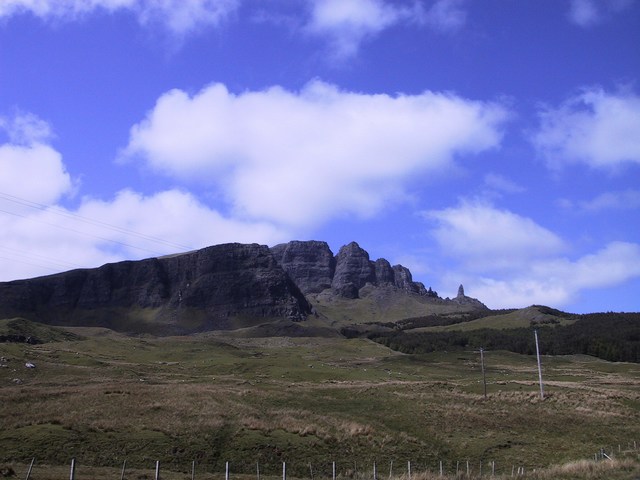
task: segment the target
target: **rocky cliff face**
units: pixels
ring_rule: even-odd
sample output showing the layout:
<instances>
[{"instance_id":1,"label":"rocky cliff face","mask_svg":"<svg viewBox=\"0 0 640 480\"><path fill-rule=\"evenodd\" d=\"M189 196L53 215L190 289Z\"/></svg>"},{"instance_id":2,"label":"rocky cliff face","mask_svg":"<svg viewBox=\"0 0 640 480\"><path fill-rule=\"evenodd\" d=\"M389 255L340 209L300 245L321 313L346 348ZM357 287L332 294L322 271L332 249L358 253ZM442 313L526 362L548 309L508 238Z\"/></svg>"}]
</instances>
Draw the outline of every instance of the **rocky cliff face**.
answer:
<instances>
[{"instance_id":1,"label":"rocky cliff face","mask_svg":"<svg viewBox=\"0 0 640 480\"><path fill-rule=\"evenodd\" d=\"M291 241L291 242L274 246L270 249L274 256L304 294L317 293L331 287L336 267L336 262L334 256L326 242L318 241Z\"/></svg>"},{"instance_id":2,"label":"rocky cliff face","mask_svg":"<svg viewBox=\"0 0 640 480\"><path fill-rule=\"evenodd\" d=\"M294 241L272 247L272 251L284 269L288 273L304 294L318 293L331 288L334 294L346 298L358 298L360 289L367 285L392 287L410 293L419 295L437 297L435 292L426 289L422 283L413 281L410 270L400 265L391 266L385 258L371 261L368 253L355 242L343 246L335 257L326 242L308 241Z\"/></svg>"},{"instance_id":3,"label":"rocky cliff face","mask_svg":"<svg viewBox=\"0 0 640 480\"><path fill-rule=\"evenodd\" d=\"M50 324L104 326L121 330L130 327L137 331L172 333L231 328L238 325L234 319L276 317L302 321L311 311L311 307L300 290L280 266L267 247L258 245L226 244L174 256L108 264L96 269L77 270L39 278L0 283L0 317L25 316Z\"/></svg>"},{"instance_id":4,"label":"rocky cliff face","mask_svg":"<svg viewBox=\"0 0 640 480\"><path fill-rule=\"evenodd\" d=\"M391 266L386 259L371 260L368 253L355 242L343 246L335 257L326 242L312 241L295 241L270 248L255 244L224 244L178 255L109 264L93 269L81 269L44 277L0 283L0 318L21 317L55 325L101 326L123 331L175 334L256 326L270 319L305 320L314 310L305 295L320 294L354 299L359 297L365 286L368 293L377 288L426 297L432 297L438 302L449 302L472 307L484 308L479 301L465 296L462 289L454 300L443 300L421 283L413 281L410 270L400 265Z\"/></svg>"}]
</instances>

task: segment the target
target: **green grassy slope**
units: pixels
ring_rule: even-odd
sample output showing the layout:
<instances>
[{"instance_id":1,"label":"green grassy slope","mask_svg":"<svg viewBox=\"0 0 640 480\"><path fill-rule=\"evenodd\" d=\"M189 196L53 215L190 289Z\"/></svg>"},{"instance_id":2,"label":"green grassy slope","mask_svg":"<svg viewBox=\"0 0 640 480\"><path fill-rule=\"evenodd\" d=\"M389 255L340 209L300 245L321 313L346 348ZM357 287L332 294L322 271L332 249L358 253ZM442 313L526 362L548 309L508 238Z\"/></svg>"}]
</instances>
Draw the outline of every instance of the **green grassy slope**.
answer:
<instances>
[{"instance_id":1,"label":"green grassy slope","mask_svg":"<svg viewBox=\"0 0 640 480\"><path fill-rule=\"evenodd\" d=\"M231 461L236 473L252 474L258 461L265 471L277 472L283 460L290 463L291 475L309 477L309 463L315 466L319 477L335 459L343 476L373 463L403 465L412 460L415 470L435 469L441 459L450 470L456 462L495 462L504 474L513 464L533 468L592 456L597 450L640 441L640 364L611 363L586 356L543 357L547 399L539 400L535 358L496 350L486 354L488 398L483 398L478 354L473 351L404 355L366 339L320 338L241 338L212 333L185 337L124 336L104 329L68 329L77 339L38 344L0 343L0 462L28 462L33 456L41 463L64 465L74 456L80 464L117 468L125 458L131 468L143 468L158 459L169 468L186 471L194 458L204 471L224 471L224 462ZM26 361L34 362L36 369L23 368Z\"/></svg>"}]
</instances>

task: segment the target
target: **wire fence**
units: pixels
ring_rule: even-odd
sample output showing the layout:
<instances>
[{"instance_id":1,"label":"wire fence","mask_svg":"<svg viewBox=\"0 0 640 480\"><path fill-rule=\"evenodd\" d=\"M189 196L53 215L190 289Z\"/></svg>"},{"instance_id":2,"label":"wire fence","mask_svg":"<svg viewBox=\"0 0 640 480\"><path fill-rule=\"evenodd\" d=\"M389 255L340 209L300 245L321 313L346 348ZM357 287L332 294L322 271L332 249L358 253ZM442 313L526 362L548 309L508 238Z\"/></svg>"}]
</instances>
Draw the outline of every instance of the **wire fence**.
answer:
<instances>
[{"instance_id":1,"label":"wire fence","mask_svg":"<svg viewBox=\"0 0 640 480\"><path fill-rule=\"evenodd\" d=\"M545 468L514 464L499 464L494 461L439 461L432 465L411 461L380 464L376 462L369 464L326 462L317 464L301 462L263 463L235 465L225 461L223 471L213 471L206 465L199 465L195 460L189 465L177 466L171 463L165 471L159 460L148 466L131 468L125 459L120 467L104 467L80 466L73 457L67 467L59 466L38 465L34 457L26 468L25 480L46 480L52 478L64 478L68 475L69 480L93 479L148 480L223 480L333 480L347 479L360 480L425 480L438 478L447 479L473 479L489 477L502 478L528 478L532 474ZM587 461L593 464L612 462L617 458L627 457L631 454L638 461L638 443L634 441L612 447L602 448ZM12 470L1 475L7 477L19 476Z\"/></svg>"}]
</instances>

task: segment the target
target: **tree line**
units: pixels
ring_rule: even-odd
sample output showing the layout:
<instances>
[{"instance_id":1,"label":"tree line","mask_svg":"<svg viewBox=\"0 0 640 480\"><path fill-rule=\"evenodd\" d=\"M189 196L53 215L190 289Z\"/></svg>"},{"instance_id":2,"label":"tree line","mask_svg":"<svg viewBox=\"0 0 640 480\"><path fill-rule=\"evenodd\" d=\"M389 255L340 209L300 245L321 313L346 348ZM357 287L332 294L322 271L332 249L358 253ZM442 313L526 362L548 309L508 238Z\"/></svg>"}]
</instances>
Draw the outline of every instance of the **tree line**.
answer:
<instances>
[{"instance_id":1,"label":"tree line","mask_svg":"<svg viewBox=\"0 0 640 480\"><path fill-rule=\"evenodd\" d=\"M442 332L414 332L404 329L368 332L367 337L392 349L405 353L412 354L446 350L478 349L505 350L517 353L530 355L535 354L535 344L531 329L536 328L538 332L542 353L549 355L583 354L597 357L608 361L640 363L640 313L622 313L608 312L579 315L562 314L566 318L576 319L574 323L567 325L560 325L552 323L532 323L529 328L463 330Z\"/></svg>"}]
</instances>

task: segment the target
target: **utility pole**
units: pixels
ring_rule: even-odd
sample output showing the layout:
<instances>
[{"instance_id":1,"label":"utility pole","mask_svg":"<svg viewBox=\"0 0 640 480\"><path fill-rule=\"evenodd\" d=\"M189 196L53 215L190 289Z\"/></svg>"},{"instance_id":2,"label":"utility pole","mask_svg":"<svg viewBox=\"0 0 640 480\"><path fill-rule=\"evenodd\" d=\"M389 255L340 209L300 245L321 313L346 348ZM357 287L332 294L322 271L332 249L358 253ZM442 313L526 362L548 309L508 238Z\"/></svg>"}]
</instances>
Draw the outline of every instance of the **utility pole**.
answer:
<instances>
[{"instance_id":1,"label":"utility pole","mask_svg":"<svg viewBox=\"0 0 640 480\"><path fill-rule=\"evenodd\" d=\"M486 400L487 396L487 389L486 378L484 361L484 357L483 353L484 351L482 347L480 348L481 366L481 367L483 379L483 385L484 397Z\"/></svg>"},{"instance_id":2,"label":"utility pole","mask_svg":"<svg viewBox=\"0 0 640 480\"><path fill-rule=\"evenodd\" d=\"M538 340L537 329L534 329L534 334L536 347L537 361L538 371L540 390L540 394L541 400L544 400L544 392L542 376L540 356Z\"/></svg>"}]
</instances>

